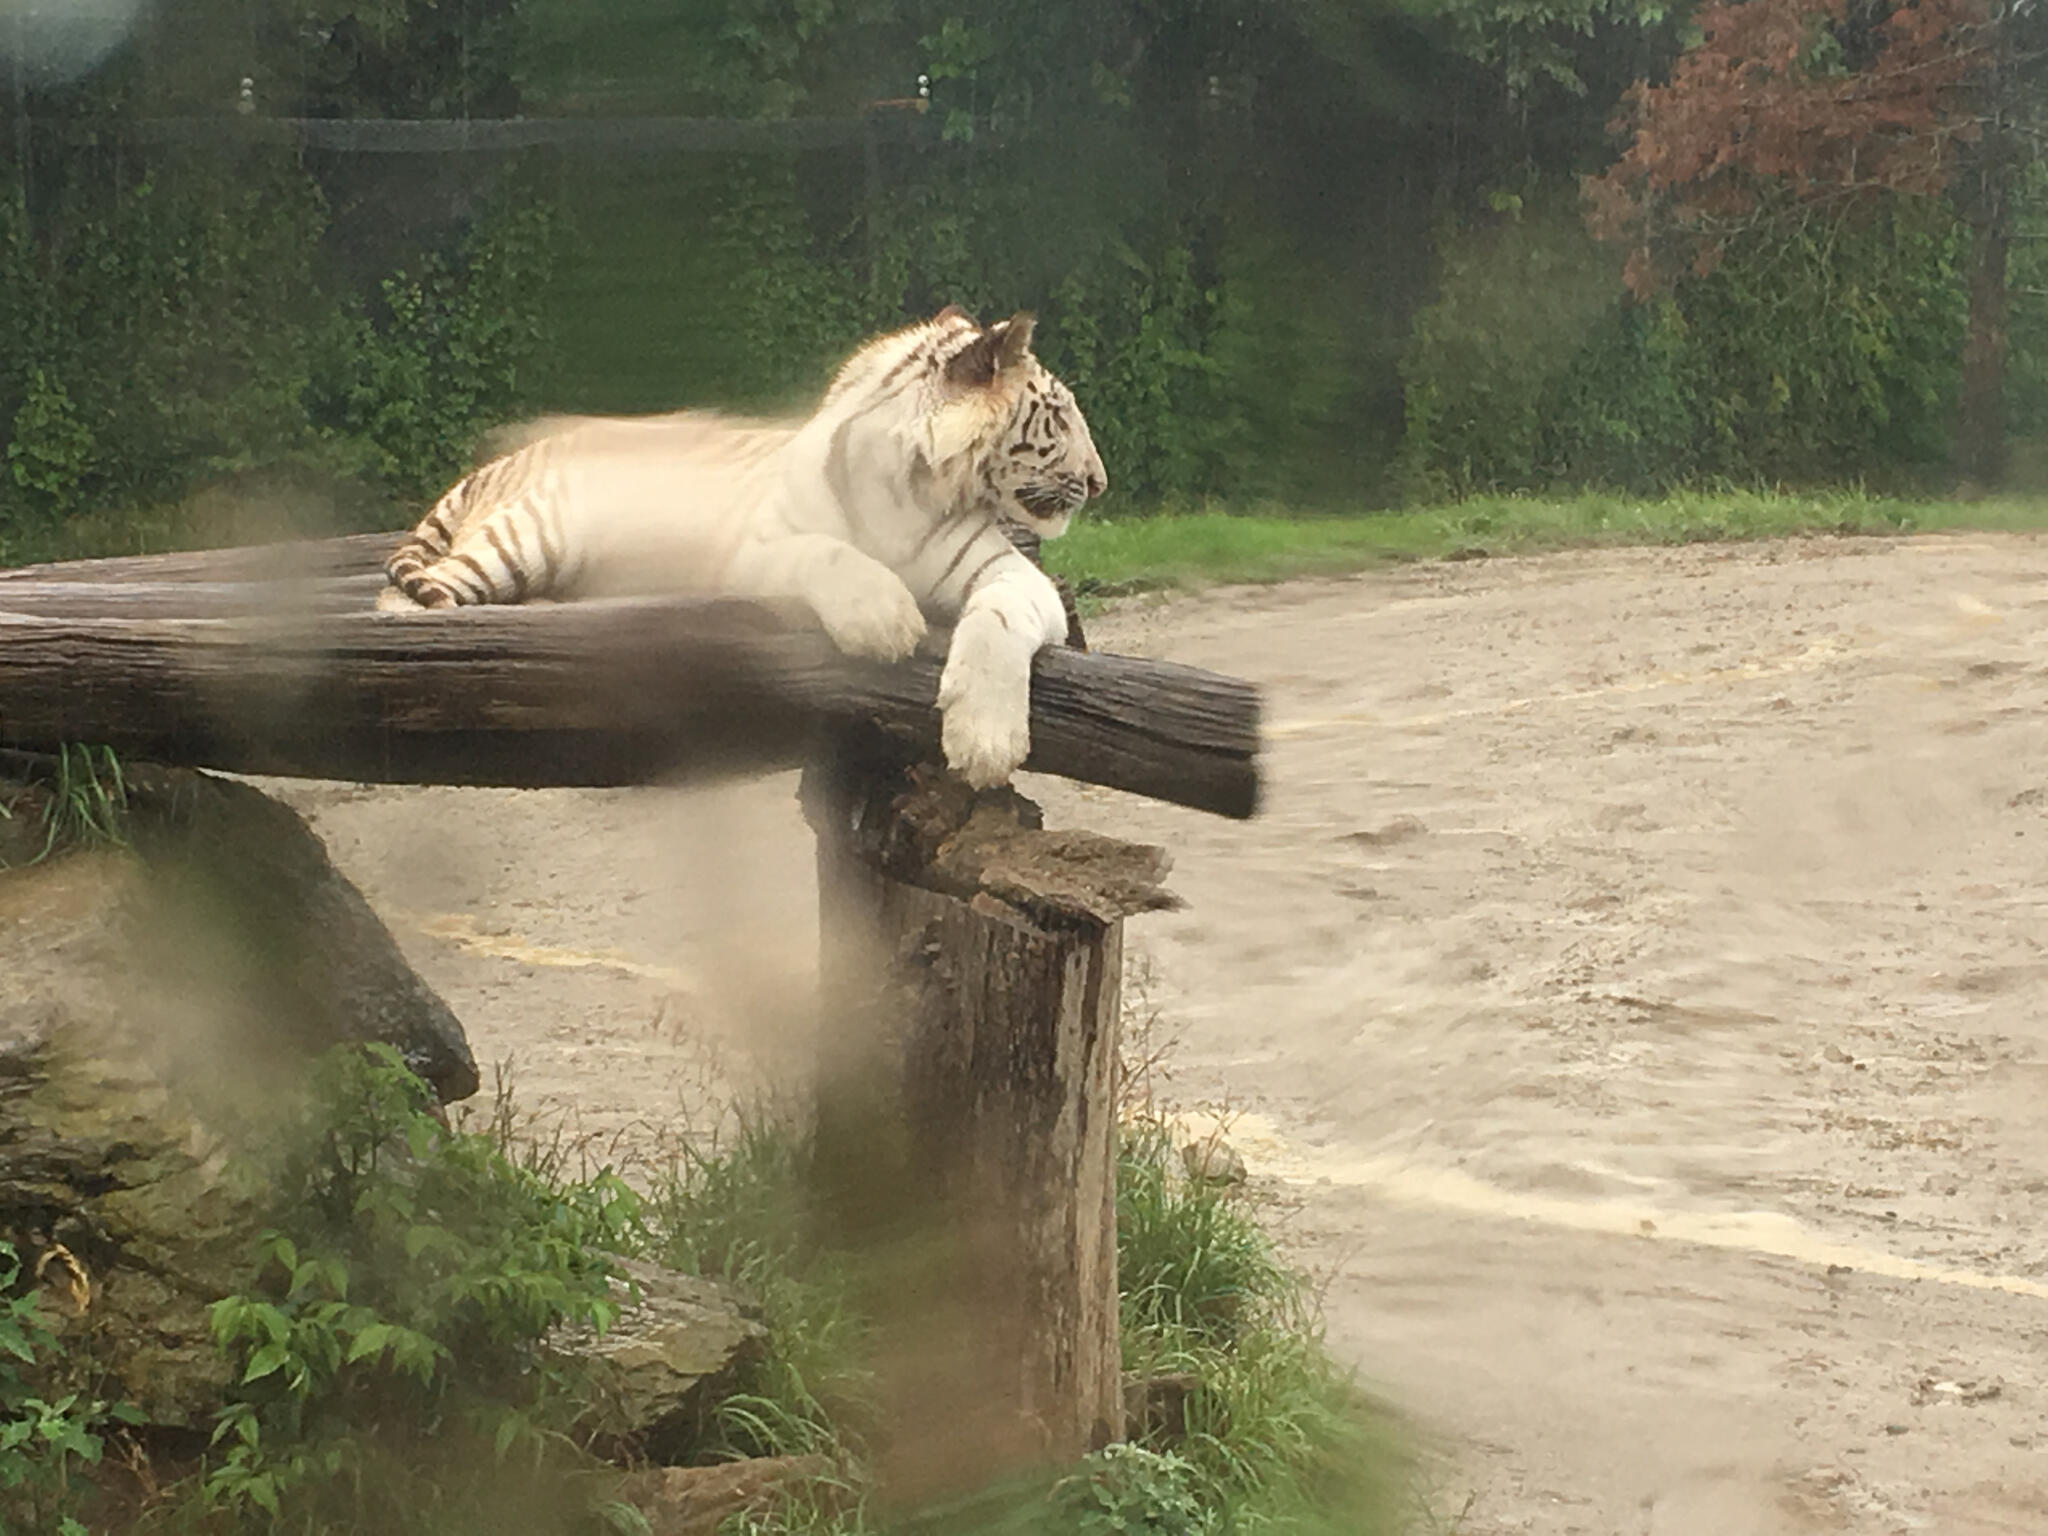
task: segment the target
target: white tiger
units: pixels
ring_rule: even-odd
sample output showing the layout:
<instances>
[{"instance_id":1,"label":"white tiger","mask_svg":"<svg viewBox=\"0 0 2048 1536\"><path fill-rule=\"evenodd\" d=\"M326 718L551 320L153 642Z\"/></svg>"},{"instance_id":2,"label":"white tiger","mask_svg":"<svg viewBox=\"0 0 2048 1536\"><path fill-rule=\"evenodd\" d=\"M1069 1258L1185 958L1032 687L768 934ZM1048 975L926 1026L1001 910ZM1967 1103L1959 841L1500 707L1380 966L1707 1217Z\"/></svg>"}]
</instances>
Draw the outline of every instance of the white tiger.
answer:
<instances>
[{"instance_id":1,"label":"white tiger","mask_svg":"<svg viewBox=\"0 0 2048 1536\"><path fill-rule=\"evenodd\" d=\"M1003 522L1056 538L1081 504L1107 490L1106 472L1072 393L1032 356L1029 312L986 327L952 305L930 319L868 342L841 366L815 412L799 422L764 421L693 412L642 418L561 418L541 425L539 438L479 468L447 492L388 561L380 609L610 596L692 593L802 599L845 653L891 661L909 656L926 632L925 609L955 624L938 694L945 761L976 788L1003 783L1029 754L1029 673L1035 652L1067 635L1067 616L1055 584L1013 546Z\"/></svg>"}]
</instances>

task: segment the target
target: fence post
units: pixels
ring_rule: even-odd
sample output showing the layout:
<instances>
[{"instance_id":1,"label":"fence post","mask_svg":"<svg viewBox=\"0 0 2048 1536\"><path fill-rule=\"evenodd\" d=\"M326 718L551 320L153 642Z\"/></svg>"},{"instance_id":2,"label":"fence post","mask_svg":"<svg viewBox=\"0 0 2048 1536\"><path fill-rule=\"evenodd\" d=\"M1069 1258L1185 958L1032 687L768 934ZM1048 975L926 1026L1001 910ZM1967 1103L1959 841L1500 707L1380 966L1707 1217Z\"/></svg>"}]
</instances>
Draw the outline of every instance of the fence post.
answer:
<instances>
[{"instance_id":1,"label":"fence post","mask_svg":"<svg viewBox=\"0 0 2048 1536\"><path fill-rule=\"evenodd\" d=\"M882 1410L890 1427L881 1472L885 1500L917 1502L979 1488L1007 1474L1072 1459L1123 1435L1115 1219L1116 1081L1123 917L1176 903L1158 884L1169 862L1164 850L1042 828L1036 805L1008 790L977 795L932 769L908 763L881 732L846 731L806 770L803 799L818 840L824 1059L818 1097L819 1161L846 1240L888 1254L879 1271Z\"/></svg>"}]
</instances>

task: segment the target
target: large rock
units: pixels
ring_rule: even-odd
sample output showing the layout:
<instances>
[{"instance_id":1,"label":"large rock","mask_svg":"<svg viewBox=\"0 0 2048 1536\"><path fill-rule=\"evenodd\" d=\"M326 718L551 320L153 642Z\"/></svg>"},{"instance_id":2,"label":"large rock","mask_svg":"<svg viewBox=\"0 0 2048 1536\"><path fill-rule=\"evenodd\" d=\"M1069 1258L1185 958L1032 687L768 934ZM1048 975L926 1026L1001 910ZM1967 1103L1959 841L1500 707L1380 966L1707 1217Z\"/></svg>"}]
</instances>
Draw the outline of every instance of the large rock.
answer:
<instances>
[{"instance_id":1,"label":"large rock","mask_svg":"<svg viewBox=\"0 0 2048 1536\"><path fill-rule=\"evenodd\" d=\"M699 1441L706 1417L739 1369L757 1358L767 1336L757 1308L719 1282L642 1261L624 1259L621 1263L635 1295L613 1282L622 1311L602 1337L586 1327L562 1331L551 1347L588 1365L595 1395L580 1430L614 1455L661 1462Z\"/></svg>"},{"instance_id":2,"label":"large rock","mask_svg":"<svg viewBox=\"0 0 2048 1536\"><path fill-rule=\"evenodd\" d=\"M0 753L0 881L0 1235L16 1245L64 1314L68 1357L96 1365L156 1423L202 1425L210 1419L226 1369L209 1344L205 1305L242 1284L262 1216L260 1191L237 1186L229 1151L279 1105L313 1054L340 1041L388 1041L448 1100L475 1091L477 1070L457 1020L403 960L394 941L294 812L246 786L183 770L128 768L130 849L58 852L36 864L49 788L38 760Z\"/></svg>"}]
</instances>

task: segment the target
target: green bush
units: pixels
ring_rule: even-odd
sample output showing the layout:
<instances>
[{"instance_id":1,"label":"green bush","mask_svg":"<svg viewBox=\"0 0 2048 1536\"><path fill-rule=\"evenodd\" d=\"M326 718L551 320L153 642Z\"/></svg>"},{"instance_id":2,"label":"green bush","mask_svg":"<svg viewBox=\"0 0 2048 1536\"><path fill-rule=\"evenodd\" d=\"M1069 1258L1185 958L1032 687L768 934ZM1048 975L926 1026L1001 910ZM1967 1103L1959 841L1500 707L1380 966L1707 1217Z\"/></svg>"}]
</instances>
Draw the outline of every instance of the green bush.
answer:
<instances>
[{"instance_id":1,"label":"green bush","mask_svg":"<svg viewBox=\"0 0 2048 1536\"><path fill-rule=\"evenodd\" d=\"M466 471L479 434L538 406L551 357L552 330L545 317L562 235L552 205L517 179L500 188L452 258L430 250L415 265L383 280L376 303L345 295L324 318L311 340L314 358L303 399L309 422L329 446L332 456L409 500L428 499Z\"/></svg>"},{"instance_id":2,"label":"green bush","mask_svg":"<svg viewBox=\"0 0 2048 1536\"><path fill-rule=\"evenodd\" d=\"M1196 1492L1192 1468L1179 1456L1126 1443L1104 1448L1054 1487L1049 1498L1051 1528L1077 1536L1206 1536L1218 1527L1217 1512L1204 1506Z\"/></svg>"},{"instance_id":3,"label":"green bush","mask_svg":"<svg viewBox=\"0 0 2048 1536\"><path fill-rule=\"evenodd\" d=\"M262 1240L259 1284L212 1307L215 1340L237 1362L239 1385L214 1434L219 1458L204 1480L208 1501L228 1510L303 1520L308 1529L432 1530L477 1508L478 1478L517 1450L529 1475L543 1467L582 1400L575 1372L539 1347L550 1331L569 1323L604 1328L616 1314L611 1256L641 1242L637 1197L612 1174L559 1185L515 1164L491 1136L450 1132L431 1113L431 1093L389 1046L330 1052L298 1117L281 1132L276 1187L280 1226ZM469 1469L449 1478L444 1462Z\"/></svg>"},{"instance_id":4,"label":"green bush","mask_svg":"<svg viewBox=\"0 0 2048 1536\"><path fill-rule=\"evenodd\" d=\"M1467 233L1441 230L1438 245L1442 270L1437 299L1416 314L1412 347L1403 362L1407 419L1404 457L1423 489L1438 494L1541 483L1551 471L1544 441L1555 392L1618 296L1618 269L1609 263L1569 212L1534 212L1501 219L1491 227Z\"/></svg>"},{"instance_id":5,"label":"green bush","mask_svg":"<svg viewBox=\"0 0 2048 1536\"><path fill-rule=\"evenodd\" d=\"M300 397L307 382L312 259L323 220L317 193L290 162L259 156L233 167L172 162L105 196L70 190L32 238L17 195L0 195L0 312L14 341L0 367L0 420L10 423L7 476L0 478L0 537L47 527L79 512L177 499L204 478L287 457L310 444Z\"/></svg>"},{"instance_id":6,"label":"green bush","mask_svg":"<svg viewBox=\"0 0 2048 1536\"><path fill-rule=\"evenodd\" d=\"M80 171L30 229L17 189L0 186L0 318L13 342L0 365L0 562L128 544L122 529L178 531L180 510L209 485L299 484L378 499L430 495L464 467L477 434L538 402L549 339L544 319L558 253L552 203L521 176L507 177L453 253L422 251L410 266L383 279L375 302L324 281L328 210L318 187L292 156L255 150L234 160L166 155L122 185Z\"/></svg>"},{"instance_id":7,"label":"green bush","mask_svg":"<svg viewBox=\"0 0 2048 1536\"><path fill-rule=\"evenodd\" d=\"M2043 483L2039 456L2041 445L2048 442L2048 163L2036 159L2023 174L2016 221L2018 228L2009 261L2009 290L2012 306L2008 330L2007 412L2009 429L2016 442L2033 444L2031 456L2036 460L2023 488L2037 492Z\"/></svg>"},{"instance_id":8,"label":"green bush","mask_svg":"<svg viewBox=\"0 0 2048 1536\"><path fill-rule=\"evenodd\" d=\"M1957 265L1959 230L1944 207L1898 198L1863 220L1784 217L1735 236L1714 270L1687 278L1669 295L1638 304L1622 296L1617 258L1593 244L1571 213L1520 212L1485 230L1445 236L1438 296L1418 313L1403 370L1409 412L1402 456L1415 488L1430 495L1587 485L1650 490L1713 478L1737 482L1909 479L1942 463L1948 450L1964 315Z\"/></svg>"}]
</instances>

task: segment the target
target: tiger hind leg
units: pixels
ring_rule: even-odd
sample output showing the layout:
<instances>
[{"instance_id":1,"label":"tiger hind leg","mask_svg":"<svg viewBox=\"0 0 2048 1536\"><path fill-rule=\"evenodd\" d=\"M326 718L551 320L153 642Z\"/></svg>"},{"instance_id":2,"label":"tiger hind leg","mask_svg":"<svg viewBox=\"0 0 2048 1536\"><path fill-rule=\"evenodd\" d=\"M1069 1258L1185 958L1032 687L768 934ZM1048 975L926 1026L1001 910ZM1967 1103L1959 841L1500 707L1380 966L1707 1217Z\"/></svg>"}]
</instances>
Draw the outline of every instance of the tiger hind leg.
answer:
<instances>
[{"instance_id":1,"label":"tiger hind leg","mask_svg":"<svg viewBox=\"0 0 2048 1536\"><path fill-rule=\"evenodd\" d=\"M459 547L431 563L395 559L387 569L390 585L414 607L429 609L525 601L531 585L526 573L508 557L487 546L481 558Z\"/></svg>"},{"instance_id":2,"label":"tiger hind leg","mask_svg":"<svg viewBox=\"0 0 2048 1536\"><path fill-rule=\"evenodd\" d=\"M400 612L421 611L422 605L407 594L402 588L395 585L386 585L378 594L374 610L382 612Z\"/></svg>"}]
</instances>

